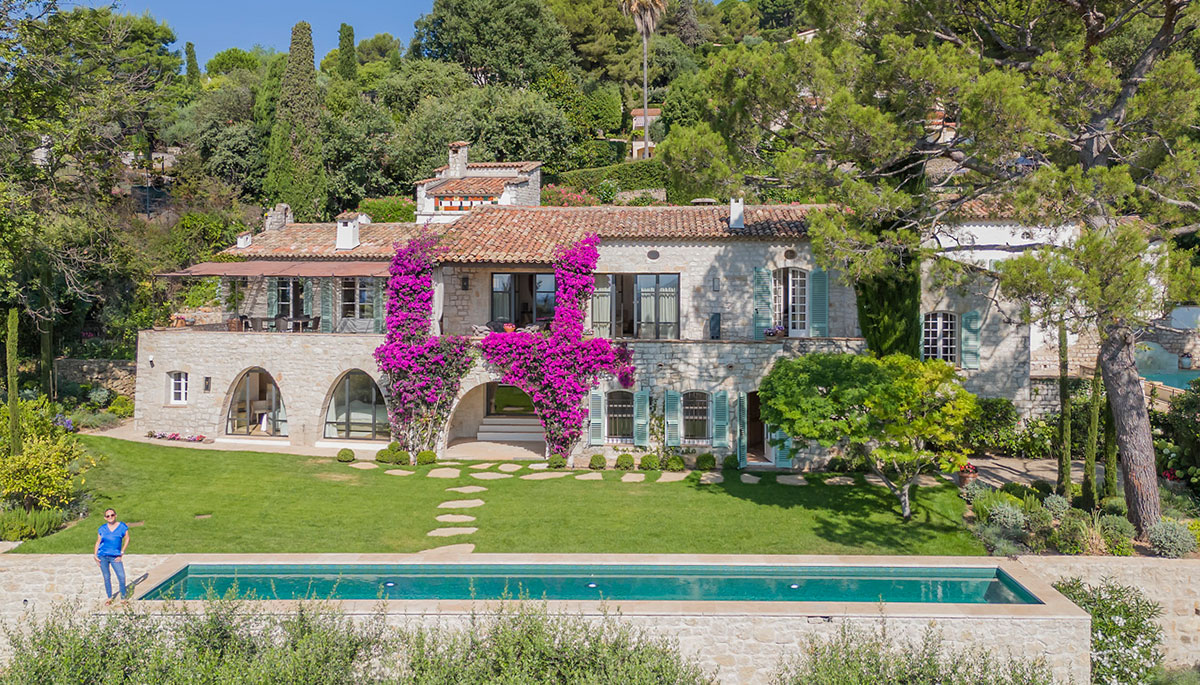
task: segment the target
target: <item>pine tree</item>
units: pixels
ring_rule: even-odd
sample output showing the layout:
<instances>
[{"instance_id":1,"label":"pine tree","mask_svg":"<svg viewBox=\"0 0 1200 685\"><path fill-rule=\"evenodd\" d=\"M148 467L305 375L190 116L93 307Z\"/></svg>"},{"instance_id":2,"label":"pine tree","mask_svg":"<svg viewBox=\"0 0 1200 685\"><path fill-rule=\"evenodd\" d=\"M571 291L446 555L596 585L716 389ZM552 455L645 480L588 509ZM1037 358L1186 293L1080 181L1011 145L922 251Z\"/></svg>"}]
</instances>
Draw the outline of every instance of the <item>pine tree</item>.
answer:
<instances>
[{"instance_id":1,"label":"pine tree","mask_svg":"<svg viewBox=\"0 0 1200 685\"><path fill-rule=\"evenodd\" d=\"M195 52L195 45L191 42L187 42L185 47L186 61L186 81L189 87L195 87L199 85L201 74Z\"/></svg>"},{"instance_id":2,"label":"pine tree","mask_svg":"<svg viewBox=\"0 0 1200 685\"><path fill-rule=\"evenodd\" d=\"M327 186L323 166L323 153L319 130L320 105L317 92L311 29L307 22L300 22L293 27L291 44L281 85L269 147L269 167L264 189L269 203L284 202L291 206L297 219L301 221L312 221L324 218L327 195Z\"/></svg>"},{"instance_id":3,"label":"pine tree","mask_svg":"<svg viewBox=\"0 0 1200 685\"><path fill-rule=\"evenodd\" d=\"M352 83L356 81L357 75L357 59L355 46L354 29L349 24L343 23L339 30L339 39L337 73L345 80Z\"/></svg>"}]
</instances>

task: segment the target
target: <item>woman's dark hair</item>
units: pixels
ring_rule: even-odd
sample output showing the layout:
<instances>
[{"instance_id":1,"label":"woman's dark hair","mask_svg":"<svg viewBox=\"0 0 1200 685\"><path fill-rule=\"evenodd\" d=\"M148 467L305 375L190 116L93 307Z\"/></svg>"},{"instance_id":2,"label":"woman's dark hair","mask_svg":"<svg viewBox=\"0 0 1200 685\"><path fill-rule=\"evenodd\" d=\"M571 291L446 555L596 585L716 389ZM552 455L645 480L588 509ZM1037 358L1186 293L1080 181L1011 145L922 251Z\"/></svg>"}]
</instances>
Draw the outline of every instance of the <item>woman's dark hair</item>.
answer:
<instances>
[{"instance_id":1,"label":"woman's dark hair","mask_svg":"<svg viewBox=\"0 0 1200 685\"><path fill-rule=\"evenodd\" d=\"M106 508L103 513L106 514L109 512L113 512L115 516L115 509L111 508Z\"/></svg>"}]
</instances>

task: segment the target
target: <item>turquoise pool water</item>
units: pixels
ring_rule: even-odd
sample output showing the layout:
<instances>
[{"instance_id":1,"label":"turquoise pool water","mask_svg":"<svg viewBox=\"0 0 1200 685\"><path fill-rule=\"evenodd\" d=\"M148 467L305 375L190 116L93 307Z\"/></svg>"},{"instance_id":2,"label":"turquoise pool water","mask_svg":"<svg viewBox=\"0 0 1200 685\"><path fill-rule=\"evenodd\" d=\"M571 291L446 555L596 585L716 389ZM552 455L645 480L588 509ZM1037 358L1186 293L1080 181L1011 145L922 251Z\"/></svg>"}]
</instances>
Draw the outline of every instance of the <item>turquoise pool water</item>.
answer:
<instances>
[{"instance_id":1,"label":"turquoise pool water","mask_svg":"<svg viewBox=\"0 0 1200 685\"><path fill-rule=\"evenodd\" d=\"M1200 370L1176 370L1178 371L1146 372L1141 373L1142 377L1148 380L1158 382L1168 386L1186 390L1190 381L1200 376Z\"/></svg>"},{"instance_id":2,"label":"turquoise pool water","mask_svg":"<svg viewBox=\"0 0 1200 685\"><path fill-rule=\"evenodd\" d=\"M390 599L397 600L529 598L555 600L617 600L897 602L968 604L1042 604L1038 599L999 568L813 566L729 566L513 564L310 565L225 565L191 564L148 592L142 599L199 599L228 593L259 599Z\"/></svg>"}]
</instances>

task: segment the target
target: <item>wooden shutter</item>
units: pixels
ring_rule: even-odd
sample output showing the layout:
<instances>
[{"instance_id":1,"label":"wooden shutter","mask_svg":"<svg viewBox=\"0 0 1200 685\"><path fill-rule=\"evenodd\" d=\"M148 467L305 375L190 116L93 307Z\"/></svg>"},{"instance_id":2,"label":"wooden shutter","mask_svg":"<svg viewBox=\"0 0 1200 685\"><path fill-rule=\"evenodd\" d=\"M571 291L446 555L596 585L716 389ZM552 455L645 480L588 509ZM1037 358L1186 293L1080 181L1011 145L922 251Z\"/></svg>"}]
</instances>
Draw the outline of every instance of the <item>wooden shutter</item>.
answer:
<instances>
[{"instance_id":1,"label":"wooden shutter","mask_svg":"<svg viewBox=\"0 0 1200 685\"><path fill-rule=\"evenodd\" d=\"M771 442L775 456L775 466L779 468L790 468L792 459L791 450L791 440L782 429L774 429L771 433Z\"/></svg>"},{"instance_id":2,"label":"wooden shutter","mask_svg":"<svg viewBox=\"0 0 1200 685\"><path fill-rule=\"evenodd\" d=\"M815 337L829 337L828 304L828 273L822 269L817 268L809 274L809 286L811 302L810 325L810 336Z\"/></svg>"},{"instance_id":3,"label":"wooden shutter","mask_svg":"<svg viewBox=\"0 0 1200 685\"><path fill-rule=\"evenodd\" d=\"M764 267L756 267L754 271L753 290L753 339L763 341L766 337L765 330L773 324L772 312L773 308L773 282L770 270Z\"/></svg>"},{"instance_id":4,"label":"wooden shutter","mask_svg":"<svg viewBox=\"0 0 1200 685\"><path fill-rule=\"evenodd\" d=\"M973 310L962 315L961 326L962 369L980 369L980 334L982 323L982 317L979 311Z\"/></svg>"},{"instance_id":5,"label":"wooden shutter","mask_svg":"<svg viewBox=\"0 0 1200 685\"><path fill-rule=\"evenodd\" d=\"M384 332L384 319L385 305L384 298L385 294L382 285L383 278L373 278L373 324L374 332L378 334Z\"/></svg>"},{"instance_id":6,"label":"wooden shutter","mask_svg":"<svg viewBox=\"0 0 1200 685\"><path fill-rule=\"evenodd\" d=\"M745 468L747 464L747 452L748 448L747 437L747 397L745 393L738 393L737 400L737 453L739 468Z\"/></svg>"},{"instance_id":7,"label":"wooden shutter","mask_svg":"<svg viewBox=\"0 0 1200 685\"><path fill-rule=\"evenodd\" d=\"M333 328L333 279L322 279L320 283L321 298L320 307L320 318L321 316L320 328L321 332L331 332Z\"/></svg>"},{"instance_id":8,"label":"wooden shutter","mask_svg":"<svg viewBox=\"0 0 1200 685\"><path fill-rule=\"evenodd\" d=\"M634 446L644 448L649 446L649 390L641 390L634 393Z\"/></svg>"},{"instance_id":9,"label":"wooden shutter","mask_svg":"<svg viewBox=\"0 0 1200 685\"><path fill-rule=\"evenodd\" d=\"M713 393L713 428L712 447L717 448L729 448L729 407L728 394L725 390Z\"/></svg>"},{"instance_id":10,"label":"wooden shutter","mask_svg":"<svg viewBox=\"0 0 1200 685\"><path fill-rule=\"evenodd\" d=\"M680 392L672 390L666 390L664 400L664 407L665 441L667 446L674 447L681 445L682 418L682 405Z\"/></svg>"},{"instance_id":11,"label":"wooden shutter","mask_svg":"<svg viewBox=\"0 0 1200 685\"><path fill-rule=\"evenodd\" d=\"M267 295L267 301L268 317L272 319L278 315L278 278L269 276L266 280L268 292Z\"/></svg>"},{"instance_id":12,"label":"wooden shutter","mask_svg":"<svg viewBox=\"0 0 1200 685\"><path fill-rule=\"evenodd\" d=\"M313 314L314 283L312 278L305 278L303 281L303 314L309 316Z\"/></svg>"},{"instance_id":13,"label":"wooden shutter","mask_svg":"<svg viewBox=\"0 0 1200 685\"><path fill-rule=\"evenodd\" d=\"M588 440L588 444L592 446L598 446L603 444L604 438L604 394L597 390L592 390L589 396L589 410L588 419L589 425Z\"/></svg>"}]
</instances>

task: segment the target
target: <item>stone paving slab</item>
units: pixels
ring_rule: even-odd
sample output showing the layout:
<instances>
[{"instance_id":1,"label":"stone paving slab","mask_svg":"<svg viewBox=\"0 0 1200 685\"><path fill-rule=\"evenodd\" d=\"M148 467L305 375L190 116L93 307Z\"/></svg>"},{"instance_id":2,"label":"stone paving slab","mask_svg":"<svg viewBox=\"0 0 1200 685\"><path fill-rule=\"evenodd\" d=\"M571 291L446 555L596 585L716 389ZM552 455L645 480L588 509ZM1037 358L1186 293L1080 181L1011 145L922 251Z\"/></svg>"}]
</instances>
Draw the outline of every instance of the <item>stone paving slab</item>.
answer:
<instances>
[{"instance_id":1,"label":"stone paving slab","mask_svg":"<svg viewBox=\"0 0 1200 685\"><path fill-rule=\"evenodd\" d=\"M0 541L0 553L7 552L19 546L23 542L19 541Z\"/></svg>"},{"instance_id":2,"label":"stone paving slab","mask_svg":"<svg viewBox=\"0 0 1200 685\"><path fill-rule=\"evenodd\" d=\"M758 484L761 478L748 473L741 473L740 478L741 482L747 484Z\"/></svg>"},{"instance_id":3,"label":"stone paving slab","mask_svg":"<svg viewBox=\"0 0 1200 685\"><path fill-rule=\"evenodd\" d=\"M522 466L520 464L510 463L499 464L498 470L506 473L510 473L521 470Z\"/></svg>"},{"instance_id":4,"label":"stone paving slab","mask_svg":"<svg viewBox=\"0 0 1200 685\"><path fill-rule=\"evenodd\" d=\"M687 474L686 472L663 472L655 482L663 483L678 482L682 481L686 478Z\"/></svg>"},{"instance_id":5,"label":"stone paving slab","mask_svg":"<svg viewBox=\"0 0 1200 685\"><path fill-rule=\"evenodd\" d=\"M383 472L388 475L401 476L406 476L411 475L415 472L413 471L402 469L390 469Z\"/></svg>"},{"instance_id":6,"label":"stone paving slab","mask_svg":"<svg viewBox=\"0 0 1200 685\"><path fill-rule=\"evenodd\" d=\"M869 473L864 476L866 483L873 486L886 487L884 480L879 476L873 473Z\"/></svg>"},{"instance_id":7,"label":"stone paving slab","mask_svg":"<svg viewBox=\"0 0 1200 685\"><path fill-rule=\"evenodd\" d=\"M443 461L438 463L444 466L458 466L462 465L462 462L456 461Z\"/></svg>"},{"instance_id":8,"label":"stone paving slab","mask_svg":"<svg viewBox=\"0 0 1200 685\"><path fill-rule=\"evenodd\" d=\"M824 482L825 485L835 485L839 486L848 485L853 485L855 481L853 477L849 476L837 476L835 477L827 478Z\"/></svg>"},{"instance_id":9,"label":"stone paving slab","mask_svg":"<svg viewBox=\"0 0 1200 685\"><path fill-rule=\"evenodd\" d=\"M644 481L646 477L646 473L627 473L622 476L621 481L626 483L635 482L640 482Z\"/></svg>"},{"instance_id":10,"label":"stone paving slab","mask_svg":"<svg viewBox=\"0 0 1200 685\"><path fill-rule=\"evenodd\" d=\"M570 473L563 471L554 471L552 472L545 472L529 474L519 477L524 480L545 480L566 477Z\"/></svg>"},{"instance_id":11,"label":"stone paving slab","mask_svg":"<svg viewBox=\"0 0 1200 685\"><path fill-rule=\"evenodd\" d=\"M360 461L350 463L349 467L362 470L367 470L379 468L378 464L372 462Z\"/></svg>"},{"instance_id":12,"label":"stone paving slab","mask_svg":"<svg viewBox=\"0 0 1200 685\"><path fill-rule=\"evenodd\" d=\"M427 532L427 536L434 537L448 537L460 535L472 534L479 529L475 527L445 527L436 529Z\"/></svg>"},{"instance_id":13,"label":"stone paving slab","mask_svg":"<svg viewBox=\"0 0 1200 685\"><path fill-rule=\"evenodd\" d=\"M486 462L484 463L475 464L469 467L470 468L475 470L479 470L488 469L495 464L492 462Z\"/></svg>"},{"instance_id":14,"label":"stone paving slab","mask_svg":"<svg viewBox=\"0 0 1200 685\"><path fill-rule=\"evenodd\" d=\"M946 480L938 476L930 474L919 474L916 480L915 484L921 487L937 487L946 483Z\"/></svg>"},{"instance_id":15,"label":"stone paving slab","mask_svg":"<svg viewBox=\"0 0 1200 685\"><path fill-rule=\"evenodd\" d=\"M579 480L594 481L603 480L603 475L599 472L590 472L576 476L576 479Z\"/></svg>"},{"instance_id":16,"label":"stone paving slab","mask_svg":"<svg viewBox=\"0 0 1200 685\"><path fill-rule=\"evenodd\" d=\"M719 484L724 482L724 476L718 472L706 472L701 475L700 480L700 484Z\"/></svg>"},{"instance_id":17,"label":"stone paving slab","mask_svg":"<svg viewBox=\"0 0 1200 685\"><path fill-rule=\"evenodd\" d=\"M436 468L428 472L427 476L431 478L451 479L458 478L460 474L460 470L455 468Z\"/></svg>"},{"instance_id":18,"label":"stone paving slab","mask_svg":"<svg viewBox=\"0 0 1200 685\"><path fill-rule=\"evenodd\" d=\"M532 470L545 470L549 467L547 463L541 462L543 463L535 463L530 465L529 468Z\"/></svg>"},{"instance_id":19,"label":"stone paving slab","mask_svg":"<svg viewBox=\"0 0 1200 685\"><path fill-rule=\"evenodd\" d=\"M782 474L777 476L776 480L780 484L792 486L802 486L807 485L807 481L802 475L796 474Z\"/></svg>"},{"instance_id":20,"label":"stone paving slab","mask_svg":"<svg viewBox=\"0 0 1200 685\"><path fill-rule=\"evenodd\" d=\"M477 517L461 514L444 514L436 517L437 521L445 523L463 523L475 521Z\"/></svg>"},{"instance_id":21,"label":"stone paving slab","mask_svg":"<svg viewBox=\"0 0 1200 685\"><path fill-rule=\"evenodd\" d=\"M481 480L495 480L509 478L513 477L512 474L507 473L489 472L480 472L478 473L474 473L468 474L472 477Z\"/></svg>"},{"instance_id":22,"label":"stone paving slab","mask_svg":"<svg viewBox=\"0 0 1200 685\"><path fill-rule=\"evenodd\" d=\"M444 509L462 509L482 506L486 503L480 499L468 499L466 500L453 500L440 503L437 508Z\"/></svg>"},{"instance_id":23,"label":"stone paving slab","mask_svg":"<svg viewBox=\"0 0 1200 685\"><path fill-rule=\"evenodd\" d=\"M468 486L463 486L447 488L447 491L451 492L455 492L463 494L473 494L487 491L486 487L472 485Z\"/></svg>"},{"instance_id":24,"label":"stone paving slab","mask_svg":"<svg viewBox=\"0 0 1200 685\"><path fill-rule=\"evenodd\" d=\"M432 548L418 552L421 555L433 556L448 555L453 556L461 554L474 552L475 548L475 544L463 543L447 545Z\"/></svg>"}]
</instances>

